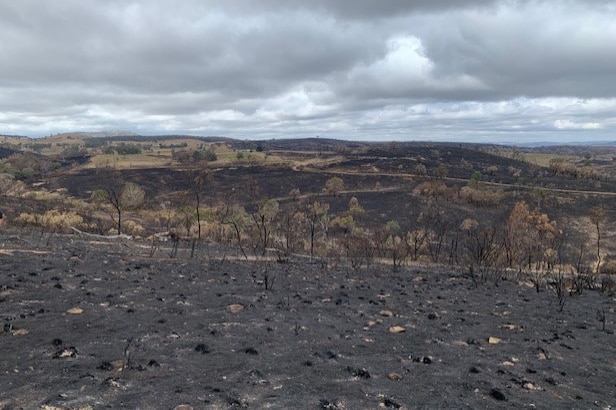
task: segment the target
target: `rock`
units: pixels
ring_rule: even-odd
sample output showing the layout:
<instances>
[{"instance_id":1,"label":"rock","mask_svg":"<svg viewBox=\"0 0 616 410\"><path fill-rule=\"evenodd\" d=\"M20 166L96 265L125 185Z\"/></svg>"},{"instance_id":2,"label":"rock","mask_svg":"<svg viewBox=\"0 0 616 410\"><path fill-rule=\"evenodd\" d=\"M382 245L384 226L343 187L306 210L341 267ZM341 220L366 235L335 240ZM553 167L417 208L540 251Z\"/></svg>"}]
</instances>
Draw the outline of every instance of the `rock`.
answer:
<instances>
[{"instance_id":1,"label":"rock","mask_svg":"<svg viewBox=\"0 0 616 410\"><path fill-rule=\"evenodd\" d=\"M56 352L53 356L54 359L65 358L72 358L76 357L77 353L77 349L73 346L71 346L60 350Z\"/></svg>"},{"instance_id":2,"label":"rock","mask_svg":"<svg viewBox=\"0 0 616 410\"><path fill-rule=\"evenodd\" d=\"M519 362L519 359L515 358L516 357L511 357L511 358L500 363L500 365L504 366L508 366L510 367L515 366L515 364Z\"/></svg>"},{"instance_id":3,"label":"rock","mask_svg":"<svg viewBox=\"0 0 616 410\"><path fill-rule=\"evenodd\" d=\"M228 310L232 313L236 314L244 310L245 306L243 304L239 304L232 304L228 305Z\"/></svg>"},{"instance_id":4,"label":"rock","mask_svg":"<svg viewBox=\"0 0 616 410\"><path fill-rule=\"evenodd\" d=\"M250 347L245 349L244 348L244 353L250 355L258 355L258 351L252 347Z\"/></svg>"},{"instance_id":5,"label":"rock","mask_svg":"<svg viewBox=\"0 0 616 410\"><path fill-rule=\"evenodd\" d=\"M147 363L147 366L152 367L159 368L161 366L156 360L152 359Z\"/></svg>"},{"instance_id":6,"label":"rock","mask_svg":"<svg viewBox=\"0 0 616 410\"><path fill-rule=\"evenodd\" d=\"M402 380L402 376L399 374L395 372L391 372L386 376L391 380L397 381Z\"/></svg>"},{"instance_id":7,"label":"rock","mask_svg":"<svg viewBox=\"0 0 616 410\"><path fill-rule=\"evenodd\" d=\"M116 359L118 360L113 360L111 363L112 365L115 370L123 371L127 366L127 364L125 360L121 359Z\"/></svg>"},{"instance_id":8,"label":"rock","mask_svg":"<svg viewBox=\"0 0 616 410\"><path fill-rule=\"evenodd\" d=\"M26 335L30 332L28 330L21 328L23 329L18 329L13 331L12 334L14 336L21 336Z\"/></svg>"},{"instance_id":9,"label":"rock","mask_svg":"<svg viewBox=\"0 0 616 410\"><path fill-rule=\"evenodd\" d=\"M334 352L332 351L328 351L324 353L326 358L331 360L339 358L338 357L338 355Z\"/></svg>"},{"instance_id":10,"label":"rock","mask_svg":"<svg viewBox=\"0 0 616 410\"><path fill-rule=\"evenodd\" d=\"M207 354L211 352L211 350L206 344L200 343L195 347L195 351L196 351L202 354Z\"/></svg>"},{"instance_id":11,"label":"rock","mask_svg":"<svg viewBox=\"0 0 616 410\"><path fill-rule=\"evenodd\" d=\"M432 364L434 360L432 356L416 356L412 355L408 357L414 362L417 363L429 364Z\"/></svg>"},{"instance_id":12,"label":"rock","mask_svg":"<svg viewBox=\"0 0 616 410\"><path fill-rule=\"evenodd\" d=\"M83 313L85 311L81 308L77 307L74 307L67 310L66 313L72 315L79 315Z\"/></svg>"},{"instance_id":13,"label":"rock","mask_svg":"<svg viewBox=\"0 0 616 410\"><path fill-rule=\"evenodd\" d=\"M371 377L370 373L366 370L362 368L354 368L349 366L345 369L355 378L366 379L372 378Z\"/></svg>"},{"instance_id":14,"label":"rock","mask_svg":"<svg viewBox=\"0 0 616 410\"><path fill-rule=\"evenodd\" d=\"M334 410L343 408L339 403L331 401L325 399L321 399L319 403L319 406L321 409Z\"/></svg>"},{"instance_id":15,"label":"rock","mask_svg":"<svg viewBox=\"0 0 616 410\"><path fill-rule=\"evenodd\" d=\"M534 391L534 390L538 390L541 389L533 384L533 383L528 382L523 385L523 387L524 389Z\"/></svg>"},{"instance_id":16,"label":"rock","mask_svg":"<svg viewBox=\"0 0 616 410\"><path fill-rule=\"evenodd\" d=\"M177 406L172 410L191 410L195 409L190 405L186 404L182 404Z\"/></svg>"},{"instance_id":17,"label":"rock","mask_svg":"<svg viewBox=\"0 0 616 410\"><path fill-rule=\"evenodd\" d=\"M382 403L382 405L386 408L391 408L398 409L402 407L402 405L391 399L387 398L386 398Z\"/></svg>"},{"instance_id":18,"label":"rock","mask_svg":"<svg viewBox=\"0 0 616 410\"><path fill-rule=\"evenodd\" d=\"M488 342L490 344L498 344L502 343L502 340L500 338L494 337L489 337Z\"/></svg>"},{"instance_id":19,"label":"rock","mask_svg":"<svg viewBox=\"0 0 616 410\"><path fill-rule=\"evenodd\" d=\"M552 377L548 377L544 379L545 381L546 382L551 385L554 386L558 385L557 381Z\"/></svg>"},{"instance_id":20,"label":"rock","mask_svg":"<svg viewBox=\"0 0 616 410\"><path fill-rule=\"evenodd\" d=\"M393 317L394 315L392 311L388 310L382 310L378 313L382 316L387 317Z\"/></svg>"},{"instance_id":21,"label":"rock","mask_svg":"<svg viewBox=\"0 0 616 410\"><path fill-rule=\"evenodd\" d=\"M103 361L97 368L97 369L105 371L110 371L114 369L114 365L111 362L107 361Z\"/></svg>"},{"instance_id":22,"label":"rock","mask_svg":"<svg viewBox=\"0 0 616 410\"><path fill-rule=\"evenodd\" d=\"M459 340L457 340L452 343L455 346L466 347L470 345L465 341Z\"/></svg>"},{"instance_id":23,"label":"rock","mask_svg":"<svg viewBox=\"0 0 616 410\"><path fill-rule=\"evenodd\" d=\"M370 320L369 320L364 327L364 330L370 330L370 329L378 324L378 321Z\"/></svg>"},{"instance_id":24,"label":"rock","mask_svg":"<svg viewBox=\"0 0 616 410\"><path fill-rule=\"evenodd\" d=\"M108 377L110 378L105 379L104 383L109 386L115 388L122 388L126 385L125 384L121 379L113 377Z\"/></svg>"},{"instance_id":25,"label":"rock","mask_svg":"<svg viewBox=\"0 0 616 410\"><path fill-rule=\"evenodd\" d=\"M389 332L395 334L402 333L406 331L406 330L404 327L395 325L397 326L390 326L388 329Z\"/></svg>"},{"instance_id":26,"label":"rock","mask_svg":"<svg viewBox=\"0 0 616 410\"><path fill-rule=\"evenodd\" d=\"M503 393L499 390L495 388L492 388L490 392L490 396L495 399L499 401L507 401L507 398L504 393Z\"/></svg>"}]
</instances>

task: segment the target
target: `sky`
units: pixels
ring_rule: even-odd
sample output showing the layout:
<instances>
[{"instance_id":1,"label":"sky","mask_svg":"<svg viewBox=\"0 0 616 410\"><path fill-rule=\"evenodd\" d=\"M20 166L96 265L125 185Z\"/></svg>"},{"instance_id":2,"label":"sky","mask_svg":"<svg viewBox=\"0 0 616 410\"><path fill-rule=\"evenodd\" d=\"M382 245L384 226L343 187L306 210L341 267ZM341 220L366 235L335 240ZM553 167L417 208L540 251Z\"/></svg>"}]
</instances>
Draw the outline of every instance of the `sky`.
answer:
<instances>
[{"instance_id":1,"label":"sky","mask_svg":"<svg viewBox=\"0 0 616 410\"><path fill-rule=\"evenodd\" d=\"M38 137L69 131L126 131L144 135L183 134L251 139L319 137L369 141L417 140L522 143L538 141L578 142L616 139L616 0L265 0L22 0L0 2L0 134Z\"/></svg>"}]
</instances>

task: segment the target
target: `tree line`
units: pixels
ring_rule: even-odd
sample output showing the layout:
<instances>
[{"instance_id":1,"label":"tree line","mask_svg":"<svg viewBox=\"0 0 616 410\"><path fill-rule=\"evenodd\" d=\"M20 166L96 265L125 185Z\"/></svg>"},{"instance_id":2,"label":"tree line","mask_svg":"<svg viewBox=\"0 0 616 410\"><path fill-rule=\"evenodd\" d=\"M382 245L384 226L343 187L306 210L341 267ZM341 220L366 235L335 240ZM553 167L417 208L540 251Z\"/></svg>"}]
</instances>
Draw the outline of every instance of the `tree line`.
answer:
<instances>
[{"instance_id":1,"label":"tree line","mask_svg":"<svg viewBox=\"0 0 616 410\"><path fill-rule=\"evenodd\" d=\"M522 200L516 201L503 219L495 221L482 221L478 218L466 217L459 221L439 205L438 196L448 197L454 195L443 181L418 184L413 193L426 196L430 204L417 217L409 228L402 229L397 220L391 220L381 226L376 226L366 218L366 211L357 197L351 195L345 209L332 212L330 203L335 197L338 201L346 186L340 177L329 178L320 193L304 194L295 188L284 198L269 198L262 196L255 181L248 181L238 193L232 190L223 202L214 206L205 205L212 177L208 171L196 171L189 174L189 189L178 203L165 202L140 213L140 220L150 226L157 226L160 231L172 231L177 238L198 241L204 239L237 247L243 256L262 256L270 252L283 261L296 253L339 263L344 262L356 269L369 266L377 260L386 261L396 270L407 264L428 263L461 266L481 281L497 277L506 271L515 271L535 280L538 272L561 270L598 274L613 267L602 246L602 232L606 219L605 209L599 205L588 210L588 217L595 231L595 244L580 239L574 244L572 235L540 209ZM145 193L138 185L128 182L120 190L102 189L94 192L90 200L102 210L106 209L118 233L123 233L123 213L139 208L145 202ZM471 178L468 185L456 192L459 198L475 206L500 206L504 194L498 190L488 190ZM136 230L134 224L128 233L140 233L146 229Z\"/></svg>"},{"instance_id":2,"label":"tree line","mask_svg":"<svg viewBox=\"0 0 616 410\"><path fill-rule=\"evenodd\" d=\"M241 189L231 189L222 201L216 204L208 203L213 176L207 169L187 171L188 189L173 199L147 198L145 190L136 183L112 179L93 191L88 202L69 211L53 210L25 213L16 218L17 222L47 227L49 232L67 230L71 227L103 234L147 235L148 231L168 232L177 240L192 243L192 250L201 241L206 240L236 247L244 257L274 254L282 263L297 253L334 264L344 263L356 270L368 267L375 262L388 262L395 271L409 264L443 264L461 268L479 282L497 279L507 272L513 272L529 279L538 286L547 282L547 273L560 272L586 276L586 281L601 273L616 273L616 265L605 253L602 241L607 218L603 206L595 206L588 211L588 219L594 231L594 243L573 235L534 205L518 199L499 221L486 221L479 218L451 215L441 204L440 199L448 201L454 196L474 207L502 206L503 192L497 189L487 189L478 178L471 178L467 186L455 191L441 179L419 183L412 193L423 197L429 203L405 229L395 218L379 226L368 220L367 211L358 198L345 191L345 183L339 176L328 179L320 192L305 194L294 188L285 198L268 198L262 195L255 180L248 179ZM331 204L334 198L338 204L343 196L348 199L344 209L333 212ZM7 193L11 181L4 181Z\"/></svg>"}]
</instances>

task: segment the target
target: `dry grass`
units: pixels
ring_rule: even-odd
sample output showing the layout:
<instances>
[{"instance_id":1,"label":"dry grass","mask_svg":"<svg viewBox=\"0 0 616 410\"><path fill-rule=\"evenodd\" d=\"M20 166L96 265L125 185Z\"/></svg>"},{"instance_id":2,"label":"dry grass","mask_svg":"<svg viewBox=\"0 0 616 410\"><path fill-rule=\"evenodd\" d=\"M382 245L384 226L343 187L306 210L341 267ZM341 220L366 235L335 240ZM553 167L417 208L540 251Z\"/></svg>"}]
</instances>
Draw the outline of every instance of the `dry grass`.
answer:
<instances>
[{"instance_id":1,"label":"dry grass","mask_svg":"<svg viewBox=\"0 0 616 410\"><path fill-rule=\"evenodd\" d=\"M125 155L109 154L101 154L93 156L88 163L82 167L86 169L107 168L115 169L148 168L170 167L181 166L181 163L173 158L173 153L171 149L156 149L151 152L144 152L140 154ZM271 155L261 152L242 152L243 158L238 160L237 153L227 148L218 148L215 152L218 159L211 164L218 166L250 164L252 163L265 164L277 164L288 163L288 160L276 155ZM187 146L185 149L190 150Z\"/></svg>"},{"instance_id":2,"label":"dry grass","mask_svg":"<svg viewBox=\"0 0 616 410\"><path fill-rule=\"evenodd\" d=\"M338 164L346 159L342 156L328 157L326 158L318 157L315 152L315 157L306 159L298 160L293 160L294 166L312 167L316 168L327 167Z\"/></svg>"},{"instance_id":3,"label":"dry grass","mask_svg":"<svg viewBox=\"0 0 616 410\"><path fill-rule=\"evenodd\" d=\"M136 168L153 168L164 167L172 165L174 162L171 155L167 156L160 154L153 154L141 153L143 154L129 155L112 155L102 154L92 157L88 163L82 167L88 169L99 168L125 169Z\"/></svg>"},{"instance_id":4,"label":"dry grass","mask_svg":"<svg viewBox=\"0 0 616 410\"><path fill-rule=\"evenodd\" d=\"M571 156L566 156L553 154L541 153L524 153L524 159L529 163L544 167L549 167L551 161L555 159L562 159L566 162L574 162L578 161L581 157Z\"/></svg>"}]
</instances>

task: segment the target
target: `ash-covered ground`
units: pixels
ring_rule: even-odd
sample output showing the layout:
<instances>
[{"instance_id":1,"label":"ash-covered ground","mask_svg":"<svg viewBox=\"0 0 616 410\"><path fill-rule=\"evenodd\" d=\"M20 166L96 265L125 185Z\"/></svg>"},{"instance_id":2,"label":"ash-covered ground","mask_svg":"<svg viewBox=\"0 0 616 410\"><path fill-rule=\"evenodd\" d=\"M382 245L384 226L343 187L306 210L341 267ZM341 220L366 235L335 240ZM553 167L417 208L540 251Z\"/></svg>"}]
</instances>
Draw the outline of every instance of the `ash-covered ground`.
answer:
<instances>
[{"instance_id":1,"label":"ash-covered ground","mask_svg":"<svg viewBox=\"0 0 616 410\"><path fill-rule=\"evenodd\" d=\"M477 286L462 273L444 269L406 268L394 273L388 265L375 265L367 269L326 268L320 262L300 258L284 263L238 259L235 251L200 245L194 258L183 248L174 259L167 248L158 248L152 257L149 243L56 235L39 239L5 231L0 233L0 314L4 323L0 338L0 409L172 409L176 408L210 409L243 408L303 409L532 408L616 408L616 301L614 295L591 290L566 298L562 313L555 293L547 287L538 293L518 278Z\"/></svg>"}]
</instances>

